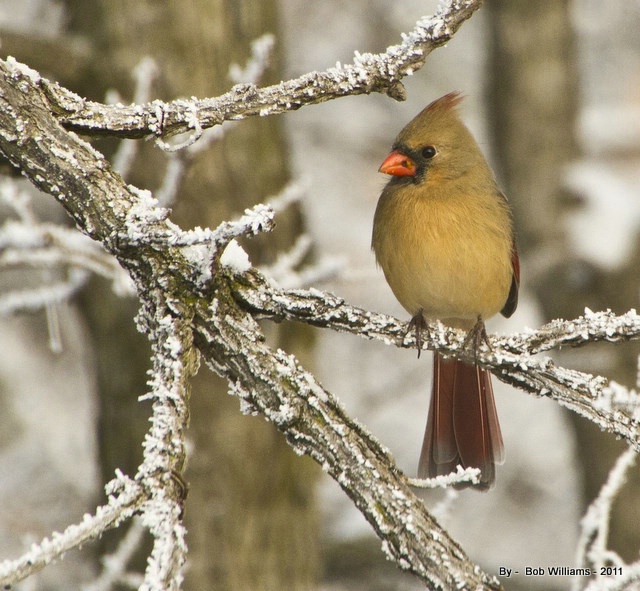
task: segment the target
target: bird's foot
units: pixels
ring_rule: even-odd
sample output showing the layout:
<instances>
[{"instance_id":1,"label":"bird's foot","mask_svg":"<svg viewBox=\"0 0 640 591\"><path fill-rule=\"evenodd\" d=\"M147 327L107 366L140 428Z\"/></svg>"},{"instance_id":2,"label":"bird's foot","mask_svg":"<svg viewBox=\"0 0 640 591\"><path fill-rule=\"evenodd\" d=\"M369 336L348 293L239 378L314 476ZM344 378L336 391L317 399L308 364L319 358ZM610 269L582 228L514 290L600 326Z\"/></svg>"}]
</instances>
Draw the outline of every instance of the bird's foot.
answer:
<instances>
[{"instance_id":1,"label":"bird's foot","mask_svg":"<svg viewBox=\"0 0 640 591\"><path fill-rule=\"evenodd\" d=\"M478 356L478 352L483 344L491 351L492 349L485 326L484 322L481 316L478 316L476 323L468 333L463 344L463 348L471 347L475 358Z\"/></svg>"},{"instance_id":2,"label":"bird's foot","mask_svg":"<svg viewBox=\"0 0 640 591\"><path fill-rule=\"evenodd\" d=\"M405 336L412 331L414 331L418 359L420 357L423 341L423 334L429 335L428 325L423 315L422 310L419 310L411 319L408 324Z\"/></svg>"}]
</instances>

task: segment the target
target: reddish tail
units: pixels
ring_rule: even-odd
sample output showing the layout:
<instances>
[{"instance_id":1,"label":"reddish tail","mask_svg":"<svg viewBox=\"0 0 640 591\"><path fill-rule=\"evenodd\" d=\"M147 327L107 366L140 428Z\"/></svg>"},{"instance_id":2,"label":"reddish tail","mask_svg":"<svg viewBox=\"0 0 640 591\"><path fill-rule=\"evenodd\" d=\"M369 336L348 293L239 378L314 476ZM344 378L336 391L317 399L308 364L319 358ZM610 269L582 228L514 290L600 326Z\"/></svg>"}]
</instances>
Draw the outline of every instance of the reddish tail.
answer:
<instances>
[{"instance_id":1,"label":"reddish tail","mask_svg":"<svg viewBox=\"0 0 640 591\"><path fill-rule=\"evenodd\" d=\"M434 352L434 370L433 387L427 423L418 471L419 477L426 478L455 472L456 466L480 468L481 472L478 488L486 491L495 481L495 464L503 461L503 442L495 406L489 371L454 359L446 359Z\"/></svg>"}]
</instances>

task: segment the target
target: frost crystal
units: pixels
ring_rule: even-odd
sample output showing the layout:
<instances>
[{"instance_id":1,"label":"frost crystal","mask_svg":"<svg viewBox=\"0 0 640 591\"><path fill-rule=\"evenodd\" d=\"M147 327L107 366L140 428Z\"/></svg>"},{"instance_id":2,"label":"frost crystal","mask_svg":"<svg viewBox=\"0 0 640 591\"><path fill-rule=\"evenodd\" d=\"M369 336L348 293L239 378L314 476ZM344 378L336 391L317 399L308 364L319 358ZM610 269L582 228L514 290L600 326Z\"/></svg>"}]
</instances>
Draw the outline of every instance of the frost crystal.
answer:
<instances>
[{"instance_id":1,"label":"frost crystal","mask_svg":"<svg viewBox=\"0 0 640 591\"><path fill-rule=\"evenodd\" d=\"M17 61L13 56L8 56L6 60L6 64L11 71L21 75L29 78L32 82L36 84L40 82L41 78L40 74L36 71L30 68L26 65L22 63Z\"/></svg>"},{"instance_id":2,"label":"frost crystal","mask_svg":"<svg viewBox=\"0 0 640 591\"><path fill-rule=\"evenodd\" d=\"M144 242L148 237L151 224L164 221L168 217L168 212L166 209L159 207L158 201L155 199L150 191L137 188L129 184L128 189L139 198L131 207L127 215L126 223L127 235L131 243Z\"/></svg>"}]
</instances>

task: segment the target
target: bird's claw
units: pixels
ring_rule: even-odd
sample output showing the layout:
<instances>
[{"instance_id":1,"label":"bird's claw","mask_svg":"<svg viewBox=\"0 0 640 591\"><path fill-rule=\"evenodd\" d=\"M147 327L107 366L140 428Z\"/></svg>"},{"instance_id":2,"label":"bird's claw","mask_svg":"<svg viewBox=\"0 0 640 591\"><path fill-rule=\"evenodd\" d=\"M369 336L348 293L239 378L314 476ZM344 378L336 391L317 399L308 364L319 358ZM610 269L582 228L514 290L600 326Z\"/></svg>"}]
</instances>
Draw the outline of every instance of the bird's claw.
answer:
<instances>
[{"instance_id":1,"label":"bird's claw","mask_svg":"<svg viewBox=\"0 0 640 591\"><path fill-rule=\"evenodd\" d=\"M408 324L405 336L412 331L414 331L418 359L420 357L423 341L423 334L429 334L428 325L423 315L422 310L419 310L411 319Z\"/></svg>"},{"instance_id":2,"label":"bird's claw","mask_svg":"<svg viewBox=\"0 0 640 591\"><path fill-rule=\"evenodd\" d=\"M464 349L471 347L474 356L477 360L478 352L483 343L491 352L493 350L486 330L484 322L481 316L478 316L476 323L468 333L464 341L463 346Z\"/></svg>"}]
</instances>

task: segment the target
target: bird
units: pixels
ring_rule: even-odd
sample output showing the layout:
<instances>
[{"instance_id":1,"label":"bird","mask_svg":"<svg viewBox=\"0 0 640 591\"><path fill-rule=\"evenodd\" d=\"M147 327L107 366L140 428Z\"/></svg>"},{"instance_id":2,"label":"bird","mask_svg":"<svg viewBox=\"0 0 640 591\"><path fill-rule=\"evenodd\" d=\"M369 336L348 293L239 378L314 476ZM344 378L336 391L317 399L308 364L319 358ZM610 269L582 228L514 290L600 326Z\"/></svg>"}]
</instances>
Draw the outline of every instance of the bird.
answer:
<instances>
[{"instance_id":1,"label":"bird","mask_svg":"<svg viewBox=\"0 0 640 591\"><path fill-rule=\"evenodd\" d=\"M400 131L378 171L391 176L381 194L375 210L371 245L377 262L397 300L412 317L407 328L415 331L418 355L422 347L422 337L428 330L428 323L438 320L446 326L467 331L465 346L471 344L476 356L483 342L489 345L484 321L497 314L510 317L517 307L520 278L520 267L510 206L480 148L460 117L459 106L464 97L458 92L451 92L431 102ZM480 469L479 479L456 484L457 489L472 486L479 490L487 491L495 483L495 465L504 462L504 448L489 371L473 363L446 357L434 350L432 393L418 469L418 478L431 478L455 472L457 467Z\"/></svg>"}]
</instances>

